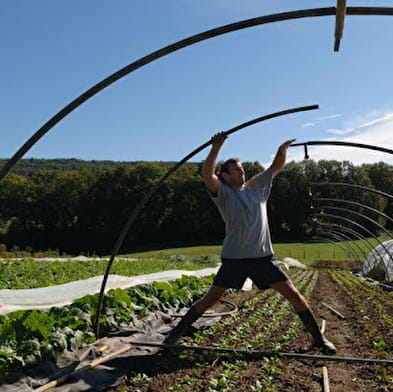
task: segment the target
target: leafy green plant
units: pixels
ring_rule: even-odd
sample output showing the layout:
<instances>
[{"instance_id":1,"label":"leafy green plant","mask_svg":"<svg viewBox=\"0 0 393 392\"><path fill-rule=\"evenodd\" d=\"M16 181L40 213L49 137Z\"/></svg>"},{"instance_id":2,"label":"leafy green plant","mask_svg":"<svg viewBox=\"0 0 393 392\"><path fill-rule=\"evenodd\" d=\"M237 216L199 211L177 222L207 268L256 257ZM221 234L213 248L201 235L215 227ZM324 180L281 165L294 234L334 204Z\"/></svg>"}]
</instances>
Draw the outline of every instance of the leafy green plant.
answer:
<instances>
[{"instance_id":1,"label":"leafy green plant","mask_svg":"<svg viewBox=\"0 0 393 392\"><path fill-rule=\"evenodd\" d=\"M392 320L388 312L392 310L389 299L386 304L384 300L385 294L378 288L370 285L363 280L356 279L353 275L343 272L331 272L331 276L353 301L358 310L363 316L363 325L365 328L364 336L369 339L374 347L376 357L383 358L387 358L386 346L387 346L382 332L377 329L369 316L373 312L377 312L381 320L385 322L388 328L391 327ZM379 366L375 368L376 380L386 388L390 388L393 384L393 376L383 367ZM388 308L384 307L388 304Z\"/></svg>"},{"instance_id":2,"label":"leafy green plant","mask_svg":"<svg viewBox=\"0 0 393 392\"><path fill-rule=\"evenodd\" d=\"M192 344L204 345L205 341L211 339L211 335L216 336L214 345L221 347L232 347L238 349L256 349L263 346L265 342L287 317L295 317L286 333L274 347L275 350L279 350L283 344L296 336L300 327L300 322L292 313L289 306L280 295L271 291L264 291L245 303L238 312L225 318L218 323L202 332L198 331L191 337L184 339L187 344ZM232 360L217 362L217 358L214 352L198 354L198 359L192 370L192 375L187 385L187 390L192 390L193 386L198 386L198 390L202 388L209 391L229 391L239 389L239 381L249 365L242 355L237 355ZM260 371L257 375L258 379L252 390L259 391L273 391L275 377L281 372L282 363L279 358L272 358L262 360ZM309 298L315 286L318 277L318 273L314 271L302 271L294 274L292 278L298 288ZM206 367L213 361L216 365L214 371L210 372L210 378L201 385ZM181 379L175 384L169 386L168 390L181 390Z\"/></svg>"},{"instance_id":3,"label":"leafy green plant","mask_svg":"<svg viewBox=\"0 0 393 392\"><path fill-rule=\"evenodd\" d=\"M35 310L20 311L9 313L0 317L0 379L10 371L29 367L46 358L54 358L66 349L73 350L96 340L92 331L92 322L98 300L98 294L83 297L62 308L55 307L46 312ZM142 317L149 312L160 310L165 310L168 306L176 304L188 307L193 300L202 296L206 289L212 282L213 276L202 278L191 276L184 276L169 283L159 282L137 286L126 290L118 289L110 290L104 297L103 313L101 318L102 324L102 331L109 331L124 325L129 325L132 321Z\"/></svg>"},{"instance_id":4,"label":"leafy green plant","mask_svg":"<svg viewBox=\"0 0 393 392\"><path fill-rule=\"evenodd\" d=\"M23 289L43 287L67 283L77 280L90 278L95 276L104 274L107 266L107 260L103 259L98 260L80 261L71 260L57 261L41 261L28 258L20 260L0 260L0 289ZM199 262L197 258L194 260L187 256L187 262L178 260L164 259L147 259L127 260L119 258L114 261L110 273L125 276L134 276L174 269L191 270L195 270L208 267L215 267L217 264L217 260L203 259Z\"/></svg>"},{"instance_id":5,"label":"leafy green plant","mask_svg":"<svg viewBox=\"0 0 393 392\"><path fill-rule=\"evenodd\" d=\"M187 256L176 254L175 255L171 255L169 259L172 261L181 262L186 262L187 260Z\"/></svg>"}]
</instances>

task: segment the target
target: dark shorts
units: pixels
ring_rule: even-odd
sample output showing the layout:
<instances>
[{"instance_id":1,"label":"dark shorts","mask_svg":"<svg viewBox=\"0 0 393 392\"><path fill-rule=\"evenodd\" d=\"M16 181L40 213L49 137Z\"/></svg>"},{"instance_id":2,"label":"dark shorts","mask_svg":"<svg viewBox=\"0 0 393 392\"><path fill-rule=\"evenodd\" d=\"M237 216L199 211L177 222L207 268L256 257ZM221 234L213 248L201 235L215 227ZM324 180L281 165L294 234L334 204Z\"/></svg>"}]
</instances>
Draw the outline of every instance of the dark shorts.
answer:
<instances>
[{"instance_id":1,"label":"dark shorts","mask_svg":"<svg viewBox=\"0 0 393 392\"><path fill-rule=\"evenodd\" d=\"M277 260L276 261L272 255L266 257L246 259L222 259L222 264L214 280L213 285L226 288L241 289L247 277L251 279L260 290L268 289L272 283L289 280L288 275L281 269Z\"/></svg>"}]
</instances>

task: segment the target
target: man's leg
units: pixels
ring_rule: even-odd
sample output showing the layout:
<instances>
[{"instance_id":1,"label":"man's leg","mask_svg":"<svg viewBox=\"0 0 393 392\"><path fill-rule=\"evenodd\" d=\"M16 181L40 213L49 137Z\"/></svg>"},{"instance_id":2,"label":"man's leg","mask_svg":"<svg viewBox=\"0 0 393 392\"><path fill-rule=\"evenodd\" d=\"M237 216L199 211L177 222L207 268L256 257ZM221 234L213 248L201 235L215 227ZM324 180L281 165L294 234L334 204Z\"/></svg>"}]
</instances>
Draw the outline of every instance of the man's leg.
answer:
<instances>
[{"instance_id":1,"label":"man's leg","mask_svg":"<svg viewBox=\"0 0 393 392\"><path fill-rule=\"evenodd\" d=\"M335 353L337 348L321 333L317 322L312 311L304 297L300 293L293 284L291 280L272 283L270 286L281 294L289 301L300 318L308 331L312 336L314 340L314 344L325 352L328 353Z\"/></svg>"},{"instance_id":2,"label":"man's leg","mask_svg":"<svg viewBox=\"0 0 393 392\"><path fill-rule=\"evenodd\" d=\"M163 343L170 344L175 344L176 342L187 330L206 310L212 306L219 300L226 290L226 288L212 285L208 292L199 300L194 303L183 317L176 327L172 330Z\"/></svg>"}]
</instances>

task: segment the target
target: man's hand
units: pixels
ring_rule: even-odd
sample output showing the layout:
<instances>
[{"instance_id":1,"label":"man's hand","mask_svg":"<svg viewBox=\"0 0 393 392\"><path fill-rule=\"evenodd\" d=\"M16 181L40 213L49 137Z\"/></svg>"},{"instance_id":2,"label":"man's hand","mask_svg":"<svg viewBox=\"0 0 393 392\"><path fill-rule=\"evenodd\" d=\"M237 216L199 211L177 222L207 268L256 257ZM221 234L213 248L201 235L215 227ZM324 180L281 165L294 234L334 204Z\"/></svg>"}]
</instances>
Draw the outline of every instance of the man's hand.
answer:
<instances>
[{"instance_id":1,"label":"man's hand","mask_svg":"<svg viewBox=\"0 0 393 392\"><path fill-rule=\"evenodd\" d=\"M285 164L286 158L286 154L288 147L297 139L290 139L281 144L273 161L272 165L273 173L273 177L274 177L281 171Z\"/></svg>"},{"instance_id":2,"label":"man's hand","mask_svg":"<svg viewBox=\"0 0 393 392\"><path fill-rule=\"evenodd\" d=\"M286 152L287 148L297 139L293 138L295 139L291 139L286 141L282 144L280 146L278 150L282 153Z\"/></svg>"},{"instance_id":3,"label":"man's hand","mask_svg":"<svg viewBox=\"0 0 393 392\"><path fill-rule=\"evenodd\" d=\"M220 132L216 134L211 138L212 147L204 164L202 170L202 177L209 191L214 194L218 193L219 184L219 180L215 173L216 164L217 156L221 147L228 136L224 132Z\"/></svg>"},{"instance_id":4,"label":"man's hand","mask_svg":"<svg viewBox=\"0 0 393 392\"><path fill-rule=\"evenodd\" d=\"M213 147L214 148L219 150L227 138L227 135L224 133L226 132L218 132L220 133L216 133L211 139Z\"/></svg>"}]
</instances>

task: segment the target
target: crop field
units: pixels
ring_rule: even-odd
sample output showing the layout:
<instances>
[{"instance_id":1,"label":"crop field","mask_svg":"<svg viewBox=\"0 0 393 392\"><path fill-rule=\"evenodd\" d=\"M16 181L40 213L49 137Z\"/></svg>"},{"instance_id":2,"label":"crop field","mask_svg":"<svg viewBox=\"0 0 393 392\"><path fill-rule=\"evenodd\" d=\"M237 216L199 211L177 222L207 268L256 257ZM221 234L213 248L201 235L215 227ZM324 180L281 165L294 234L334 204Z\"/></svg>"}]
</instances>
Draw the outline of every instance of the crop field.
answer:
<instances>
[{"instance_id":1,"label":"crop field","mask_svg":"<svg viewBox=\"0 0 393 392\"><path fill-rule=\"evenodd\" d=\"M22 289L35 288L62 284L103 274L106 269L108 258L103 258L98 260L76 261L67 259L51 261L30 258L20 259L0 259L0 289ZM128 254L119 257L115 260L111 269L111 273L126 276L133 276L173 269L194 270L216 266L220 260L221 246L201 246L195 247L168 249ZM308 265L312 264L314 260L328 260L346 263L348 268L349 255L333 244L325 243L277 243L275 249L277 258L292 257ZM359 241L355 241L360 248L365 246ZM370 243L375 243L375 239L369 239Z\"/></svg>"},{"instance_id":2,"label":"crop field","mask_svg":"<svg viewBox=\"0 0 393 392\"><path fill-rule=\"evenodd\" d=\"M250 360L238 354L234 355L185 351L177 353L172 350L159 353L152 359L142 363L140 368L129 374L122 385L113 390L118 392L135 391L321 391L322 366L327 366L331 389L338 391L393 391L393 370L392 366L353 364L311 360L296 360L287 358ZM292 274L293 281L310 302L318 319L326 319L326 334L338 347L337 355L347 357L393 359L393 293L385 292L379 288L344 271L325 269L310 269ZM231 293L227 298L239 305L239 311L206 330L182 338L181 344L226 347L240 349L266 350L318 354L319 352L312 349L309 337L285 300L271 290L260 292L254 290L246 293ZM334 314L321 306L321 302L327 303L346 317L343 321Z\"/></svg>"},{"instance_id":3,"label":"crop field","mask_svg":"<svg viewBox=\"0 0 393 392\"><path fill-rule=\"evenodd\" d=\"M104 274L108 260L70 261L44 261L29 259L23 259L21 260L8 260L0 261L0 289L24 289L44 287L62 284L77 280L84 279ZM165 270L177 269L186 270L196 270L216 266L220 260L218 256L214 255L187 257L182 257L179 255L175 255L166 259L162 258L156 258L128 260L120 259L114 262L110 273L125 276L134 276L158 272Z\"/></svg>"},{"instance_id":4,"label":"crop field","mask_svg":"<svg viewBox=\"0 0 393 392\"><path fill-rule=\"evenodd\" d=\"M338 391L393 391L393 367L386 365L371 365L280 357L269 359L255 359L241 354L208 352L163 350L151 356L144 357L111 392L186 391L322 391L322 367L327 366L331 389ZM326 335L337 347L337 357L393 359L393 294L353 275L349 271L360 264L353 261L345 261L345 254L335 253L336 258L331 257L334 248L327 246L317 248L316 244L281 244L278 251L287 254L289 246L301 256L317 258L316 251L324 256L324 260L312 263L302 259L311 267L304 270L292 269L288 272L296 286L309 301L319 322L326 319ZM273 290L259 291L254 288L250 291L228 291L224 298L237 305L238 311L232 315L224 317L216 324L208 328L193 331L182 338L179 343L192 346L212 346L231 349L321 354L312 347L311 340L289 304ZM67 306L46 311L19 311L0 316L0 377L12 370L23 370L35 366L42 360L60 355L65 350L77 349L94 341L92 323L98 295L84 297ZM127 325L151 312L166 310L168 306L180 305L185 308L204 294L212 281L212 276L200 279L186 276L169 283L158 282L124 290L117 289L109 291L105 297L102 319L104 331ZM0 277L1 288L21 288L40 287L64 281L75 280L79 269L79 278L100 273L106 262L49 262L29 260L13 261L1 261L2 273ZM216 265L219 247L167 250L132 256L137 260L119 262L115 267L116 274L133 275L167 269L196 269ZM321 304L328 304L346 317L342 320Z\"/></svg>"}]
</instances>

